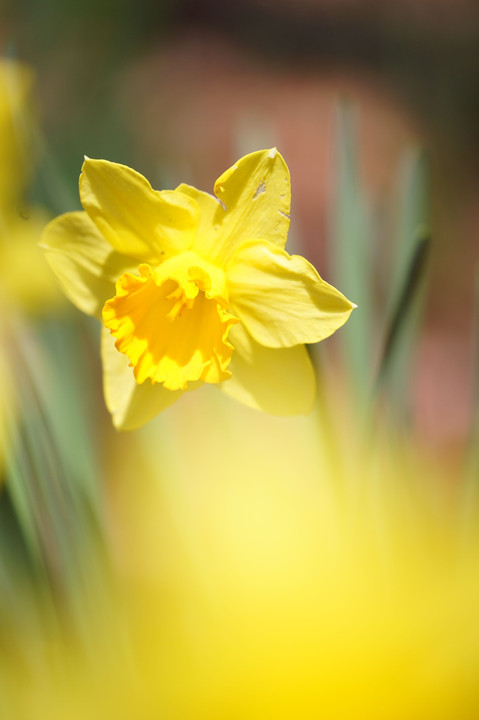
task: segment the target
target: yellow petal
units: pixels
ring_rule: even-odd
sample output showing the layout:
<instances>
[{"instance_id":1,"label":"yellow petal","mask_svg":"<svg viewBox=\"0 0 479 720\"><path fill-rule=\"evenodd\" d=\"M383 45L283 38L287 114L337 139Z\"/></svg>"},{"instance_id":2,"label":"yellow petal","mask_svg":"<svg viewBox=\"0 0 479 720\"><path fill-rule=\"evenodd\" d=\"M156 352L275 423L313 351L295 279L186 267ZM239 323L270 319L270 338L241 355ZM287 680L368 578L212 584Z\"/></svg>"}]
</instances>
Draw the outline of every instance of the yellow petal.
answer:
<instances>
[{"instance_id":1,"label":"yellow petal","mask_svg":"<svg viewBox=\"0 0 479 720\"><path fill-rule=\"evenodd\" d=\"M83 165L80 180L80 195L83 206L102 234L117 251L136 259L152 262L159 262L190 247L195 236L199 220L199 210L196 202L184 194L174 191L155 191L141 174L125 166L103 160L86 159Z\"/></svg>"},{"instance_id":2,"label":"yellow petal","mask_svg":"<svg viewBox=\"0 0 479 720\"><path fill-rule=\"evenodd\" d=\"M83 312L101 317L101 310L106 300L114 294L115 282L118 276L128 268L131 261L115 251L98 230L96 226L84 211L65 213L51 221L44 230L40 244L44 250L47 261L58 278L67 297Z\"/></svg>"},{"instance_id":3,"label":"yellow petal","mask_svg":"<svg viewBox=\"0 0 479 720\"><path fill-rule=\"evenodd\" d=\"M233 309L256 340L263 345L274 348L289 347L300 344L317 342L329 336L345 323L355 306L337 290L320 278L313 266L303 257L290 254L270 244L259 241L253 241L241 247L227 273L229 294Z\"/></svg>"},{"instance_id":4,"label":"yellow petal","mask_svg":"<svg viewBox=\"0 0 479 720\"><path fill-rule=\"evenodd\" d=\"M220 388L229 396L250 407L276 415L284 416L309 413L312 408L316 390L315 374L307 352L303 345L290 348L273 349L264 347L256 342L240 323L231 329L230 339L235 349L229 368L233 376L228 381L221 384Z\"/></svg>"},{"instance_id":5,"label":"yellow petal","mask_svg":"<svg viewBox=\"0 0 479 720\"><path fill-rule=\"evenodd\" d=\"M117 350L126 355L133 366L136 379L140 384L148 380L162 384L169 390L186 389L188 382L203 381L217 384L231 375L226 369L231 358L232 348L227 339L230 326L238 321L226 312L220 302L207 296L205 289L211 287L211 281L205 268L191 268L193 275L185 284L181 274L161 272L159 278L149 265L144 264L139 267L140 276L127 273L120 278L116 287L116 296L105 303L103 311L103 322L115 337Z\"/></svg>"},{"instance_id":6,"label":"yellow petal","mask_svg":"<svg viewBox=\"0 0 479 720\"><path fill-rule=\"evenodd\" d=\"M191 249L197 252L203 257L215 261L222 250L223 224L226 215L224 207L217 198L192 186L182 184L175 189L183 193L194 200L197 204L200 210L200 220L196 236Z\"/></svg>"},{"instance_id":7,"label":"yellow petal","mask_svg":"<svg viewBox=\"0 0 479 720\"><path fill-rule=\"evenodd\" d=\"M252 153L242 158L222 175L215 184L215 194L220 202L215 201L211 196L184 185L177 188L193 199L201 206L202 219L195 245L196 250L213 260L223 265L231 259L240 243L255 238L263 238L280 247L285 246L289 225L290 199L290 185L289 172L284 159L275 148Z\"/></svg>"},{"instance_id":8,"label":"yellow petal","mask_svg":"<svg viewBox=\"0 0 479 720\"><path fill-rule=\"evenodd\" d=\"M115 427L120 430L131 430L140 427L148 422L178 399L181 395L182 391L173 392L164 388L160 385L150 383L138 384L135 378L127 357L119 352L114 345L114 339L106 328L102 328L102 337L101 350L103 365L103 377L105 401Z\"/></svg>"}]
</instances>

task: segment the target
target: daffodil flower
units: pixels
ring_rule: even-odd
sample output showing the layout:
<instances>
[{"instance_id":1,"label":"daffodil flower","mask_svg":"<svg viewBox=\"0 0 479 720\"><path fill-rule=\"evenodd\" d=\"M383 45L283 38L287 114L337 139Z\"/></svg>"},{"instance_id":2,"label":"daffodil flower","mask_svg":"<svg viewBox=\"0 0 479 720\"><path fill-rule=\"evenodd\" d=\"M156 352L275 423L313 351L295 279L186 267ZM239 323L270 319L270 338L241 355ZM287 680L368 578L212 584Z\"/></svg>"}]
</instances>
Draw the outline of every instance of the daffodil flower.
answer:
<instances>
[{"instance_id":1,"label":"daffodil flower","mask_svg":"<svg viewBox=\"0 0 479 720\"><path fill-rule=\"evenodd\" d=\"M116 428L129 429L140 426L178 399L183 392L205 383L217 384L222 390L247 405L280 415L309 412L315 396L315 377L304 343L314 343L328 337L348 319L353 306L341 293L321 279L309 261L284 251L290 219L290 182L288 168L276 149L254 152L242 158L217 180L213 196L182 183L176 190L155 191L140 173L120 164L85 158L80 178L80 196L84 211L67 213L54 219L46 228L41 245L68 298L80 309L103 320L102 350L105 398Z\"/></svg>"}]
</instances>

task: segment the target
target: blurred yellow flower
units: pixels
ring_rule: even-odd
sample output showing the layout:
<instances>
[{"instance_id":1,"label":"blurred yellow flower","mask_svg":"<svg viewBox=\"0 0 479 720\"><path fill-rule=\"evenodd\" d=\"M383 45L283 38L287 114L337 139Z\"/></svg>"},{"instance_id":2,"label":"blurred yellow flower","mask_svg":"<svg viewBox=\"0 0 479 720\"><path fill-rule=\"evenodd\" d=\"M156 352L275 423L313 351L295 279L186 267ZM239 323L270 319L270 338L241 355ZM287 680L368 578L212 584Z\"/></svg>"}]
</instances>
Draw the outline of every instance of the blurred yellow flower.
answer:
<instances>
[{"instance_id":1,"label":"blurred yellow flower","mask_svg":"<svg viewBox=\"0 0 479 720\"><path fill-rule=\"evenodd\" d=\"M27 327L19 321L22 315L36 315L64 305L64 299L37 243L48 217L42 208L25 205L22 198L34 166L32 148L32 117L29 106L33 74L30 67L14 60L0 59L0 298L0 474L2 470L2 461L10 443L8 429L18 410L16 389L19 384L17 365L10 352L14 336L28 332Z\"/></svg>"},{"instance_id":2,"label":"blurred yellow flower","mask_svg":"<svg viewBox=\"0 0 479 720\"><path fill-rule=\"evenodd\" d=\"M32 149L32 117L29 107L29 103L33 74L28 65L5 59L0 59L0 276L0 301L4 317L13 306L17 311L36 314L40 311L49 310L62 302L61 294L38 246L38 240L48 218L46 213L42 208L25 205L22 196L29 180L34 164Z\"/></svg>"},{"instance_id":3,"label":"blurred yellow flower","mask_svg":"<svg viewBox=\"0 0 479 720\"><path fill-rule=\"evenodd\" d=\"M0 165L2 169L0 176L0 213L10 212L15 209L27 182L32 166L31 155L28 151L26 139L30 138L31 130L30 116L28 112L29 97L33 79L31 69L26 65L11 60L0 58Z\"/></svg>"},{"instance_id":4,"label":"blurred yellow flower","mask_svg":"<svg viewBox=\"0 0 479 720\"><path fill-rule=\"evenodd\" d=\"M478 668L479 539L476 502L469 507L469 521L463 513L445 468L388 437L371 447L352 431L336 455L314 414L286 419L255 413L215 393L191 393L143 432L124 438L110 455L108 523L115 577L108 597L108 573L76 578L81 622L71 628L66 614L46 628L36 607L5 626L0 657L0 703L3 718L67 720L230 720L474 720L479 717ZM188 452L183 441L188 424Z\"/></svg>"},{"instance_id":5,"label":"blurred yellow flower","mask_svg":"<svg viewBox=\"0 0 479 720\"><path fill-rule=\"evenodd\" d=\"M290 256L284 249L289 225L290 187L288 167L276 149L254 152L242 158L215 182L215 197L184 184L172 191L154 191L144 177L128 167L106 161L85 159L80 178L80 196L85 212L69 212L53 220L46 228L42 242L49 263L57 275L67 296L84 312L103 318L102 351L106 402L117 428L127 429L140 426L176 400L186 390L211 382L243 403L282 416L310 411L315 393L315 377L304 344L323 340L347 321L353 306L342 294L321 279L315 269L301 256Z\"/></svg>"}]
</instances>

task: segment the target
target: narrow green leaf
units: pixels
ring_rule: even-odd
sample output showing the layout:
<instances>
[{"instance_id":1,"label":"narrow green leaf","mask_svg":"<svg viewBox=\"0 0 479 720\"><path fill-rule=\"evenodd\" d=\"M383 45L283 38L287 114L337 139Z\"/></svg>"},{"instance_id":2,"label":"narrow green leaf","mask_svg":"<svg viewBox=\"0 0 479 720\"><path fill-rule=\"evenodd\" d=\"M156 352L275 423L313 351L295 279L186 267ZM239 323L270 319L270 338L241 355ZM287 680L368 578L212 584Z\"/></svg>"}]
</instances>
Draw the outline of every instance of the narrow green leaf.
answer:
<instances>
[{"instance_id":1,"label":"narrow green leaf","mask_svg":"<svg viewBox=\"0 0 479 720\"><path fill-rule=\"evenodd\" d=\"M389 371L398 349L404 329L412 313L424 275L427 263L427 257L430 244L430 234L422 234L420 230L417 235L417 243L414 249L399 297L387 330L379 369L377 382L379 386L383 383Z\"/></svg>"},{"instance_id":2,"label":"narrow green leaf","mask_svg":"<svg viewBox=\"0 0 479 720\"><path fill-rule=\"evenodd\" d=\"M428 253L430 245L428 186L428 177L426 159L422 154L413 153L405 158L401 182L401 195L396 248L391 267L391 288L387 304L384 338L375 387L376 392L387 386L392 401L395 414L407 416L408 390L410 383L410 368L413 349L424 293Z\"/></svg>"},{"instance_id":3,"label":"narrow green leaf","mask_svg":"<svg viewBox=\"0 0 479 720\"><path fill-rule=\"evenodd\" d=\"M339 335L347 361L357 399L363 404L367 398L367 390L370 385L371 379L372 273L372 236L367 205L361 191L361 184L358 177L356 135L356 119L354 111L349 105L344 104L339 107L338 118L338 134L336 156L336 185L332 244L333 253L334 281L344 294L358 306Z\"/></svg>"}]
</instances>

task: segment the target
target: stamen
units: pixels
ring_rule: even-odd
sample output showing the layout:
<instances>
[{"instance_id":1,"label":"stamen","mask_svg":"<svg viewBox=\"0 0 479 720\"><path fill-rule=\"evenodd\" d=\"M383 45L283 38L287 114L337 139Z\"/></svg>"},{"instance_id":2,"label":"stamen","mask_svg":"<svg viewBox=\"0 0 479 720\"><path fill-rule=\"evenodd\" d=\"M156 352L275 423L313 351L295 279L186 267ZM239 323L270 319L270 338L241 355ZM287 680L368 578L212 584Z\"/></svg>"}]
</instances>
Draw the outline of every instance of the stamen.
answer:
<instances>
[{"instance_id":1,"label":"stamen","mask_svg":"<svg viewBox=\"0 0 479 720\"><path fill-rule=\"evenodd\" d=\"M167 314L167 318L172 322L181 314L185 308L191 309L192 305L193 307L194 298L186 298L184 293L180 286L179 286L167 296L166 300L174 301L172 306L170 310Z\"/></svg>"}]
</instances>

